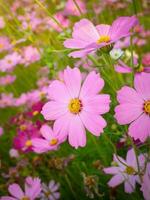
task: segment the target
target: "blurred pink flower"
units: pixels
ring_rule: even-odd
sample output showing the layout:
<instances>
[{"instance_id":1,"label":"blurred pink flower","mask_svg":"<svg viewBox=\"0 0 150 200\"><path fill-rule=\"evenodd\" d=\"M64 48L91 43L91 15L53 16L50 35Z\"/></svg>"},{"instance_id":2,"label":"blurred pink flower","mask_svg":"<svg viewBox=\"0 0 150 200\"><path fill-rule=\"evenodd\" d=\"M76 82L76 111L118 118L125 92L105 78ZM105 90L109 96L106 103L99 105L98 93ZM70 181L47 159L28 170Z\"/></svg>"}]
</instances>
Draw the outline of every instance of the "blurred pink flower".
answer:
<instances>
[{"instance_id":1,"label":"blurred pink flower","mask_svg":"<svg viewBox=\"0 0 150 200\"><path fill-rule=\"evenodd\" d=\"M11 45L9 40L8 37L4 36L0 36L0 52L8 50L11 48Z\"/></svg>"},{"instance_id":2,"label":"blurred pink flower","mask_svg":"<svg viewBox=\"0 0 150 200\"><path fill-rule=\"evenodd\" d=\"M13 141L13 147L18 150L25 152L28 152L33 150L33 146L32 141L33 138L39 138L41 135L37 127L32 124L24 124L20 125L20 130L18 132L17 137L16 135Z\"/></svg>"},{"instance_id":3,"label":"blurred pink flower","mask_svg":"<svg viewBox=\"0 0 150 200\"><path fill-rule=\"evenodd\" d=\"M148 163L146 169L146 171L143 178L143 182L142 185L141 190L143 193L144 199L146 200L150 200L150 186L149 188L150 182L150 163Z\"/></svg>"},{"instance_id":4,"label":"blurred pink flower","mask_svg":"<svg viewBox=\"0 0 150 200\"><path fill-rule=\"evenodd\" d=\"M119 92L118 90L117 98L120 104L115 109L115 117L118 123L122 125L129 124L130 124L128 132L130 136L134 138L135 140L138 139L142 142L144 142L150 135L150 88L149 90L150 84L150 77L149 73L142 73L140 74L136 74L134 81L134 85L135 89L131 88L132 87L124 86Z\"/></svg>"},{"instance_id":5,"label":"blurred pink flower","mask_svg":"<svg viewBox=\"0 0 150 200\"><path fill-rule=\"evenodd\" d=\"M50 126L49 126L45 124L45 125L42 126L40 130L41 134L44 137L42 138L38 138L32 139L33 149L34 152L38 153L42 153L52 150L57 150L60 144L66 140L66 136L65 138L64 136L53 131Z\"/></svg>"},{"instance_id":6,"label":"blurred pink flower","mask_svg":"<svg viewBox=\"0 0 150 200\"><path fill-rule=\"evenodd\" d=\"M0 18L0 29L1 29L5 27L5 22L3 17L1 15Z\"/></svg>"},{"instance_id":7,"label":"blurred pink flower","mask_svg":"<svg viewBox=\"0 0 150 200\"><path fill-rule=\"evenodd\" d=\"M0 85L4 85L3 86L13 83L16 79L16 76L14 75L7 75L3 77L0 77Z\"/></svg>"},{"instance_id":8,"label":"blurred pink flower","mask_svg":"<svg viewBox=\"0 0 150 200\"><path fill-rule=\"evenodd\" d=\"M3 129L4 128L0 127L0 136L2 136L4 132L3 133Z\"/></svg>"},{"instance_id":9,"label":"blurred pink flower","mask_svg":"<svg viewBox=\"0 0 150 200\"><path fill-rule=\"evenodd\" d=\"M148 65L150 68L150 52L147 53L143 56L142 61L143 65L147 67Z\"/></svg>"},{"instance_id":10,"label":"blurred pink flower","mask_svg":"<svg viewBox=\"0 0 150 200\"><path fill-rule=\"evenodd\" d=\"M101 115L109 111L110 98L109 95L103 94L100 95L99 93L104 86L104 82L100 75L95 73L94 71L90 73L86 78L84 82L81 87L82 78L81 80L81 74L78 68L70 69L72 68L68 67L64 70L63 78L64 76L64 82L57 80L53 81L49 87L49 96L51 100L43 106L42 111L43 116L47 120L56 120L54 123L54 132L59 133L64 136L68 136L69 142L72 146L76 148L80 146L82 147L86 145L86 137L85 126L93 135L98 136L103 132L103 128L106 127L106 122Z\"/></svg>"},{"instance_id":11,"label":"blurred pink flower","mask_svg":"<svg viewBox=\"0 0 150 200\"><path fill-rule=\"evenodd\" d=\"M64 15L71 15L80 16L80 13L78 9L73 0L68 0L66 3L66 5L64 11ZM78 5L83 15L84 14L87 12L86 9L85 2L80 0L76 0L76 2Z\"/></svg>"},{"instance_id":12,"label":"blurred pink flower","mask_svg":"<svg viewBox=\"0 0 150 200\"><path fill-rule=\"evenodd\" d=\"M22 53L23 60L22 58L22 64L26 64L24 65L27 66L32 63L39 61L41 57L39 51L37 50L38 49L32 46L26 46L28 47L24 47Z\"/></svg>"},{"instance_id":13,"label":"blurred pink flower","mask_svg":"<svg viewBox=\"0 0 150 200\"><path fill-rule=\"evenodd\" d=\"M64 16L62 12L57 12L53 17L60 23L63 28L67 28L68 27L70 23L68 19ZM47 18L47 24L48 28L51 28L59 32L62 32L62 28L55 23L57 22L53 22L55 21L49 18Z\"/></svg>"},{"instance_id":14,"label":"blurred pink flower","mask_svg":"<svg viewBox=\"0 0 150 200\"><path fill-rule=\"evenodd\" d=\"M20 64L21 60L21 56L16 52L14 52L12 53L7 55L2 59L0 61L0 71L5 72L9 72L13 71L14 67L19 64Z\"/></svg>"},{"instance_id":15,"label":"blurred pink flower","mask_svg":"<svg viewBox=\"0 0 150 200\"><path fill-rule=\"evenodd\" d=\"M26 199L34 200L38 197L41 191L41 180L38 178L27 177L25 181L25 192L22 191L21 187L17 184L11 184L8 188L9 193L13 196L5 196L1 197L1 200L28 200Z\"/></svg>"},{"instance_id":16,"label":"blurred pink flower","mask_svg":"<svg viewBox=\"0 0 150 200\"><path fill-rule=\"evenodd\" d=\"M74 49L78 49L78 50L71 53L68 55L75 58L78 57L82 57L105 46L108 46L114 43L120 39L128 36L132 33L130 33L131 28L135 26L138 22L137 18L134 16L130 17L120 17L114 21L112 25L102 24L95 26L94 26L92 22L87 19L81 19L79 22L75 23L73 30L72 37L71 39L67 39L64 43L64 46L68 48Z\"/></svg>"},{"instance_id":17,"label":"blurred pink flower","mask_svg":"<svg viewBox=\"0 0 150 200\"><path fill-rule=\"evenodd\" d=\"M19 156L19 152L15 149L11 148L9 151L9 154L11 158L18 158Z\"/></svg>"},{"instance_id":18,"label":"blurred pink flower","mask_svg":"<svg viewBox=\"0 0 150 200\"><path fill-rule=\"evenodd\" d=\"M0 108L4 108L10 106L14 106L15 100L15 98L14 98L12 93L1 93L0 98Z\"/></svg>"},{"instance_id":19,"label":"blurred pink flower","mask_svg":"<svg viewBox=\"0 0 150 200\"><path fill-rule=\"evenodd\" d=\"M122 157L114 155L114 160L113 158L114 166L106 168L104 168L104 172L107 174L111 174L114 175L110 181L109 180L108 184L110 187L115 187L123 183L125 184L125 192L130 193L132 193L135 189L136 182L139 183L140 183L140 179L138 173L137 175L138 169L138 168L135 154L133 149L132 149L127 152L126 160L125 161ZM145 160L144 155L141 154L138 158L140 165L141 172L144 168L144 164Z\"/></svg>"}]
</instances>

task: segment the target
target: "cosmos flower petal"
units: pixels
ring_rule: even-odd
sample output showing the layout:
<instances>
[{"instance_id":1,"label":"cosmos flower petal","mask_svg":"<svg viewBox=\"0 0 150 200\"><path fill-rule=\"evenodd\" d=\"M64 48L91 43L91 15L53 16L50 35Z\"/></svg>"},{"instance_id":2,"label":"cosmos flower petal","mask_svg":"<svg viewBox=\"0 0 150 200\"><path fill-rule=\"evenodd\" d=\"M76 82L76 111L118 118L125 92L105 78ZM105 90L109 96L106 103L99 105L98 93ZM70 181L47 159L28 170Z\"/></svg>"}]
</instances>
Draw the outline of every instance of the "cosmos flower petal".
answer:
<instances>
[{"instance_id":1,"label":"cosmos flower petal","mask_svg":"<svg viewBox=\"0 0 150 200\"><path fill-rule=\"evenodd\" d=\"M141 74L137 74L135 77L134 81L134 85L136 90L139 94L144 100L150 100L150 77L149 73L143 73Z\"/></svg>"},{"instance_id":2,"label":"cosmos flower petal","mask_svg":"<svg viewBox=\"0 0 150 200\"><path fill-rule=\"evenodd\" d=\"M81 85L81 74L78 68L70 69L72 68L68 67L64 70L64 80L67 88L71 97L73 98L77 98L79 95L79 93Z\"/></svg>"},{"instance_id":3,"label":"cosmos flower petal","mask_svg":"<svg viewBox=\"0 0 150 200\"><path fill-rule=\"evenodd\" d=\"M103 171L107 174L118 174L119 168L117 167L107 167L106 169L105 167Z\"/></svg>"},{"instance_id":4,"label":"cosmos flower petal","mask_svg":"<svg viewBox=\"0 0 150 200\"><path fill-rule=\"evenodd\" d=\"M52 131L51 127L45 124L45 125L42 126L40 130L40 131L42 135L45 139L50 141L50 140L54 135L53 131Z\"/></svg>"},{"instance_id":5,"label":"cosmos flower petal","mask_svg":"<svg viewBox=\"0 0 150 200\"><path fill-rule=\"evenodd\" d=\"M143 114L131 124L130 123L129 130L129 135L135 139L135 140L138 139L142 142L146 142L145 141L148 136L150 136L150 120L149 115L146 115L145 113Z\"/></svg>"},{"instance_id":6,"label":"cosmos flower petal","mask_svg":"<svg viewBox=\"0 0 150 200\"><path fill-rule=\"evenodd\" d=\"M58 135L58 133L63 137L65 138L68 134L69 126L70 126L70 122L74 116L70 113L69 112L59 118L55 120L57 121L54 122L54 133L55 131Z\"/></svg>"},{"instance_id":7,"label":"cosmos flower petal","mask_svg":"<svg viewBox=\"0 0 150 200\"><path fill-rule=\"evenodd\" d=\"M4 196L0 198L2 199L0 200L15 200L17 199L9 196Z\"/></svg>"},{"instance_id":8,"label":"cosmos flower petal","mask_svg":"<svg viewBox=\"0 0 150 200\"><path fill-rule=\"evenodd\" d=\"M83 41L88 42L88 43L97 41L98 38L99 40L99 36L98 32L92 22L87 19L81 19L79 22L75 23L73 30L73 35L72 33L73 38L83 40Z\"/></svg>"},{"instance_id":9,"label":"cosmos flower petal","mask_svg":"<svg viewBox=\"0 0 150 200\"><path fill-rule=\"evenodd\" d=\"M128 193L132 193L134 191L135 187L135 184L134 186L129 182L126 181L124 186L125 188L125 192Z\"/></svg>"},{"instance_id":10,"label":"cosmos flower petal","mask_svg":"<svg viewBox=\"0 0 150 200\"><path fill-rule=\"evenodd\" d=\"M66 104L54 101L50 101L46 103L43 107L41 112L46 120L54 120L63 115L67 112L66 105Z\"/></svg>"},{"instance_id":11,"label":"cosmos flower petal","mask_svg":"<svg viewBox=\"0 0 150 200\"><path fill-rule=\"evenodd\" d=\"M95 51L94 50L94 48L87 48L89 49L84 49L76 51L71 52L69 55L69 57L77 58L84 57L91 52Z\"/></svg>"},{"instance_id":12,"label":"cosmos flower petal","mask_svg":"<svg viewBox=\"0 0 150 200\"><path fill-rule=\"evenodd\" d=\"M111 187L115 187L122 183L124 180L124 179L123 175L119 174L116 175L111 178L111 179L108 183L109 186Z\"/></svg>"},{"instance_id":13,"label":"cosmos flower petal","mask_svg":"<svg viewBox=\"0 0 150 200\"><path fill-rule=\"evenodd\" d=\"M49 98L56 101L65 103L68 102L69 98L70 100L70 96L65 84L63 82L56 80L52 82L49 87L48 92ZM56 91L57 89L57 93Z\"/></svg>"},{"instance_id":14,"label":"cosmos flower petal","mask_svg":"<svg viewBox=\"0 0 150 200\"><path fill-rule=\"evenodd\" d=\"M82 40L78 39L68 39L64 42L64 46L68 48L70 48L77 49L75 48L79 49L77 48L82 48L86 47L89 43L90 42L86 42Z\"/></svg>"},{"instance_id":15,"label":"cosmos flower petal","mask_svg":"<svg viewBox=\"0 0 150 200\"><path fill-rule=\"evenodd\" d=\"M40 181L41 182L39 178L37 178L27 177L25 181L25 195L31 197L29 198L33 199L37 198L41 191L41 185Z\"/></svg>"},{"instance_id":16,"label":"cosmos flower petal","mask_svg":"<svg viewBox=\"0 0 150 200\"><path fill-rule=\"evenodd\" d=\"M84 147L86 144L86 134L85 129L81 120L78 115L75 115L73 119L72 117L71 123L70 121L69 133L68 137L70 145L71 145L76 148L78 148L80 145L80 147Z\"/></svg>"},{"instance_id":17,"label":"cosmos flower petal","mask_svg":"<svg viewBox=\"0 0 150 200\"><path fill-rule=\"evenodd\" d=\"M11 184L8 189L11 195L19 199L23 198L25 196L20 186L19 185L14 183L15 184Z\"/></svg>"},{"instance_id":18,"label":"cosmos flower petal","mask_svg":"<svg viewBox=\"0 0 150 200\"><path fill-rule=\"evenodd\" d=\"M100 94L102 95L95 95L94 97L88 98L83 100L84 110L85 111L92 113L103 114L109 111L110 97L111 96L104 94Z\"/></svg>"},{"instance_id":19,"label":"cosmos flower petal","mask_svg":"<svg viewBox=\"0 0 150 200\"><path fill-rule=\"evenodd\" d=\"M106 126L106 122L102 117L95 114L91 115L91 113L83 111L82 112L80 115L80 117L83 123L87 130L89 130L93 135L98 136L103 132L103 128L107 127Z\"/></svg>"},{"instance_id":20,"label":"cosmos flower petal","mask_svg":"<svg viewBox=\"0 0 150 200\"><path fill-rule=\"evenodd\" d=\"M99 24L101 25L97 25L96 27L97 31L98 29L99 37L101 36L105 36L109 34L110 25L104 24Z\"/></svg>"},{"instance_id":21,"label":"cosmos flower petal","mask_svg":"<svg viewBox=\"0 0 150 200\"><path fill-rule=\"evenodd\" d=\"M131 103L133 105L138 104L136 105L143 104L143 100L139 94L132 88L127 86L125 86L121 88L122 89L118 91L117 94L117 99L119 103ZM126 98L127 97L129 98Z\"/></svg>"},{"instance_id":22,"label":"cosmos flower petal","mask_svg":"<svg viewBox=\"0 0 150 200\"><path fill-rule=\"evenodd\" d=\"M142 105L139 104L139 105L127 103L123 103L125 104L121 104L117 106L116 105L115 112L115 117L118 123L122 125L131 123L132 122L138 118L143 112L142 107L143 109Z\"/></svg>"},{"instance_id":23,"label":"cosmos flower petal","mask_svg":"<svg viewBox=\"0 0 150 200\"><path fill-rule=\"evenodd\" d=\"M126 17L126 16L124 17L120 17L115 20L110 28L109 33L112 40L118 40L123 37L125 37L129 35L129 32L131 28L138 24L138 19L134 16L130 17Z\"/></svg>"},{"instance_id":24,"label":"cosmos flower petal","mask_svg":"<svg viewBox=\"0 0 150 200\"><path fill-rule=\"evenodd\" d=\"M86 78L82 86L80 93L80 97L81 99L84 98L96 95L97 94L101 91L104 86L104 82L102 78L100 78L100 75L93 71L94 72L90 72L88 76Z\"/></svg>"}]
</instances>

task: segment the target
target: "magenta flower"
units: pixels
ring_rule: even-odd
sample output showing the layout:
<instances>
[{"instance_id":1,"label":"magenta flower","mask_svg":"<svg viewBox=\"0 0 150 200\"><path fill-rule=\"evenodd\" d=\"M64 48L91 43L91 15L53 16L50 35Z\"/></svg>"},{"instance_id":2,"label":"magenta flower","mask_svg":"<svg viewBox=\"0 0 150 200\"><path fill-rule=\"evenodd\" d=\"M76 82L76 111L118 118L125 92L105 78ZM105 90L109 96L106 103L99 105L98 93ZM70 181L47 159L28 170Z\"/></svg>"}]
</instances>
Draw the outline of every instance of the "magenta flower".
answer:
<instances>
[{"instance_id":1,"label":"magenta flower","mask_svg":"<svg viewBox=\"0 0 150 200\"><path fill-rule=\"evenodd\" d=\"M149 73L143 73L135 75L134 84L135 89L131 88L132 87L125 86L119 91L118 92L117 98L120 104L115 109L115 119L116 117L118 123L122 125L126 124L130 124L129 129L129 135L135 139L135 140L138 139L142 142L144 142L150 134L150 77Z\"/></svg>"},{"instance_id":2,"label":"magenta flower","mask_svg":"<svg viewBox=\"0 0 150 200\"><path fill-rule=\"evenodd\" d=\"M143 178L143 182L141 188L142 193L143 191L143 195L145 200L149 200L150 198L150 186L149 188L150 182L150 163L148 163L146 169L146 171Z\"/></svg>"},{"instance_id":3,"label":"magenta flower","mask_svg":"<svg viewBox=\"0 0 150 200\"><path fill-rule=\"evenodd\" d=\"M103 114L109 111L110 98L109 95L103 94L100 95L99 93L102 89L104 85L104 82L100 75L95 73L94 71L90 73L86 78L84 82L81 87L81 74L78 68L70 69L72 68L68 67L64 71L63 77L64 81L63 82L58 80L52 82L49 88L49 96L51 100L43 106L42 113L46 120L56 120L54 123L54 132L58 132L64 136L68 136L69 142L72 146L76 148L80 146L82 147L86 145L86 135L85 128L89 130L93 135L98 136L103 132L103 128L106 127L106 121L102 118L101 114Z\"/></svg>"},{"instance_id":4,"label":"magenta flower","mask_svg":"<svg viewBox=\"0 0 150 200\"><path fill-rule=\"evenodd\" d=\"M40 181L41 182L39 178L37 178L27 177L25 181L25 192L22 191L21 187L17 184L11 184L8 188L9 193L13 196L5 196L1 197L1 200L32 200L36 199L39 195L41 191L41 185Z\"/></svg>"},{"instance_id":5,"label":"magenta flower","mask_svg":"<svg viewBox=\"0 0 150 200\"><path fill-rule=\"evenodd\" d=\"M14 139L13 144L15 149L20 150L24 152L32 151L33 149L32 139L37 138L41 137L40 136L39 129L38 131L37 127L33 126L33 124L29 124L29 123L27 124L23 124L20 126L20 130L19 130L17 135Z\"/></svg>"},{"instance_id":6,"label":"magenta flower","mask_svg":"<svg viewBox=\"0 0 150 200\"><path fill-rule=\"evenodd\" d=\"M114 155L114 160L113 158L114 164L114 166L106 168L104 168L104 172L107 174L111 174L114 175L110 181L109 180L108 184L110 187L115 187L123 183L125 184L125 192L130 193L131 193L134 191L136 183L140 183L140 180L138 174L137 176L138 169L136 159L136 157L133 149L132 149L127 152L126 160L125 160L121 157ZM140 165L141 171L143 170L144 166L144 162L145 160L143 155L141 154L138 158Z\"/></svg>"},{"instance_id":7,"label":"magenta flower","mask_svg":"<svg viewBox=\"0 0 150 200\"><path fill-rule=\"evenodd\" d=\"M133 26L137 24L138 20L135 16L131 16L133 17L120 17L116 20L115 20L111 26L106 24L102 24L95 26L94 26L92 22L87 19L83 19L78 22L74 25L72 36L72 39L68 39L64 42L64 46L68 48L74 49L78 49L78 50L71 53L68 55L75 58L78 57L82 57L105 46L111 45L113 43L124 37L126 37L130 35L130 31Z\"/></svg>"},{"instance_id":8,"label":"magenta flower","mask_svg":"<svg viewBox=\"0 0 150 200\"><path fill-rule=\"evenodd\" d=\"M41 153L46 152L52 150L57 150L60 144L65 141L66 138L62 135L55 133L51 128L51 127L45 124L45 125L42 126L40 130L41 134L44 137L42 138L38 138L32 139L33 151L37 153Z\"/></svg>"}]
</instances>

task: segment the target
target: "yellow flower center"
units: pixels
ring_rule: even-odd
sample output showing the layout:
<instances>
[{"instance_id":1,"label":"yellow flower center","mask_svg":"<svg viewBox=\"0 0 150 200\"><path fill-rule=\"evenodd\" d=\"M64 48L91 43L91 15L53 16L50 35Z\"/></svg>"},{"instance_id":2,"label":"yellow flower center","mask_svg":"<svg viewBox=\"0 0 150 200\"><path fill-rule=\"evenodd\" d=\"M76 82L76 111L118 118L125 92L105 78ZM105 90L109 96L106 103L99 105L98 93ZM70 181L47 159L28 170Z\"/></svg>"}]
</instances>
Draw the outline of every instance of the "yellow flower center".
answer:
<instances>
[{"instance_id":1,"label":"yellow flower center","mask_svg":"<svg viewBox=\"0 0 150 200\"><path fill-rule=\"evenodd\" d=\"M31 147L32 145L32 141L31 140L27 140L25 144L26 147Z\"/></svg>"},{"instance_id":2,"label":"yellow flower center","mask_svg":"<svg viewBox=\"0 0 150 200\"><path fill-rule=\"evenodd\" d=\"M103 43L103 42L107 43L110 42L110 36L106 35L104 35L100 36L101 37L97 40L97 44Z\"/></svg>"},{"instance_id":3,"label":"yellow flower center","mask_svg":"<svg viewBox=\"0 0 150 200\"><path fill-rule=\"evenodd\" d=\"M40 112L37 111L35 111L31 114L33 114L33 116L35 116Z\"/></svg>"},{"instance_id":4,"label":"yellow flower center","mask_svg":"<svg viewBox=\"0 0 150 200\"><path fill-rule=\"evenodd\" d=\"M50 140L50 145L52 146L57 144L58 143L58 139L54 138Z\"/></svg>"},{"instance_id":5,"label":"yellow flower center","mask_svg":"<svg viewBox=\"0 0 150 200\"><path fill-rule=\"evenodd\" d=\"M135 171L133 167L129 166L127 166L125 170L125 174L126 173L130 175L131 175L135 174Z\"/></svg>"},{"instance_id":6,"label":"yellow flower center","mask_svg":"<svg viewBox=\"0 0 150 200\"><path fill-rule=\"evenodd\" d=\"M30 200L30 198L26 196L25 196L20 200Z\"/></svg>"},{"instance_id":7,"label":"yellow flower center","mask_svg":"<svg viewBox=\"0 0 150 200\"><path fill-rule=\"evenodd\" d=\"M25 125L20 125L20 129L21 131L25 131L27 128L27 126Z\"/></svg>"},{"instance_id":8,"label":"yellow flower center","mask_svg":"<svg viewBox=\"0 0 150 200\"><path fill-rule=\"evenodd\" d=\"M12 63L12 60L7 60L7 63L10 64Z\"/></svg>"},{"instance_id":9,"label":"yellow flower center","mask_svg":"<svg viewBox=\"0 0 150 200\"><path fill-rule=\"evenodd\" d=\"M0 43L0 48L1 50L4 46L4 45Z\"/></svg>"},{"instance_id":10,"label":"yellow flower center","mask_svg":"<svg viewBox=\"0 0 150 200\"><path fill-rule=\"evenodd\" d=\"M145 100L144 107L144 111L145 113L150 115L150 100L146 101Z\"/></svg>"},{"instance_id":11,"label":"yellow flower center","mask_svg":"<svg viewBox=\"0 0 150 200\"><path fill-rule=\"evenodd\" d=\"M78 114L81 110L82 109L82 105L81 100L77 99L79 98L74 98L73 100L72 98L68 106L70 112L74 114Z\"/></svg>"}]
</instances>

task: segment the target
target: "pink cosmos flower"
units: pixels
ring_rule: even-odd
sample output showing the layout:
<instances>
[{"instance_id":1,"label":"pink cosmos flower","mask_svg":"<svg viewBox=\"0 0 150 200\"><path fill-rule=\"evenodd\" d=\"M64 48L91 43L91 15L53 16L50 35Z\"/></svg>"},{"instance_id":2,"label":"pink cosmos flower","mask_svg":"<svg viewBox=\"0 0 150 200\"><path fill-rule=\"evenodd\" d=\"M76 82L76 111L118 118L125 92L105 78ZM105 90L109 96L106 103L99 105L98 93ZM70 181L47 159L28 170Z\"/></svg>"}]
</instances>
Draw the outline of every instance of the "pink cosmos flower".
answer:
<instances>
[{"instance_id":1,"label":"pink cosmos flower","mask_svg":"<svg viewBox=\"0 0 150 200\"><path fill-rule=\"evenodd\" d=\"M13 196L5 196L1 197L1 200L26 200L30 199L31 200L35 200L39 195L41 191L41 185L40 181L41 182L39 178L37 178L27 177L25 181L25 192L22 191L21 187L17 184L11 184L8 188L9 193Z\"/></svg>"},{"instance_id":2,"label":"pink cosmos flower","mask_svg":"<svg viewBox=\"0 0 150 200\"><path fill-rule=\"evenodd\" d=\"M143 182L142 185L141 190L143 193L144 199L146 200L150 200L150 186L149 188L150 182L150 163L147 164L146 172L143 178Z\"/></svg>"},{"instance_id":3,"label":"pink cosmos flower","mask_svg":"<svg viewBox=\"0 0 150 200\"><path fill-rule=\"evenodd\" d=\"M3 86L13 83L16 79L16 76L14 75L7 75L3 77L0 77L0 85L4 85Z\"/></svg>"},{"instance_id":4,"label":"pink cosmos flower","mask_svg":"<svg viewBox=\"0 0 150 200\"><path fill-rule=\"evenodd\" d=\"M5 72L11 72L17 64L19 64L21 60L21 56L16 52L14 52L12 53L7 55L2 59L0 61L0 71Z\"/></svg>"},{"instance_id":5,"label":"pink cosmos flower","mask_svg":"<svg viewBox=\"0 0 150 200\"><path fill-rule=\"evenodd\" d=\"M119 92L118 90L117 98L120 104L115 109L115 119L116 117L118 123L122 125L126 124L130 124L129 129L128 131L130 136L134 138L135 140L138 139L142 142L144 142L150 134L150 77L149 73L142 73L136 75L134 81L134 89L130 87L126 86L122 87L122 88Z\"/></svg>"},{"instance_id":6,"label":"pink cosmos flower","mask_svg":"<svg viewBox=\"0 0 150 200\"><path fill-rule=\"evenodd\" d=\"M46 120L56 120L54 123L54 132L59 133L64 136L68 136L69 142L72 146L76 148L80 146L82 147L86 145L86 135L85 128L89 130L93 135L98 136L103 132L103 128L106 127L106 121L102 118L101 114L103 114L109 111L110 98L109 95L103 94L98 94L104 86L104 82L100 75L95 73L94 71L89 73L81 87L81 74L78 68L71 69L69 66L64 71L63 75L64 81L55 80L51 84L49 88L49 97L52 99L42 107L42 113Z\"/></svg>"},{"instance_id":7,"label":"pink cosmos flower","mask_svg":"<svg viewBox=\"0 0 150 200\"><path fill-rule=\"evenodd\" d=\"M0 29L1 29L5 27L5 22L3 17L1 15L0 18Z\"/></svg>"},{"instance_id":8,"label":"pink cosmos flower","mask_svg":"<svg viewBox=\"0 0 150 200\"><path fill-rule=\"evenodd\" d=\"M68 55L75 58L78 57L82 57L105 46L111 45L120 39L124 37L126 37L130 35L130 31L132 27L138 23L137 17L133 16L131 17L120 17L116 20L115 20L111 26L106 24L102 24L95 26L94 26L92 22L87 19L83 19L76 23L75 24L73 29L72 38L68 39L64 42L64 46L68 48L74 49L78 49L78 50L71 53Z\"/></svg>"},{"instance_id":9,"label":"pink cosmos flower","mask_svg":"<svg viewBox=\"0 0 150 200\"><path fill-rule=\"evenodd\" d=\"M67 15L71 15L80 16L80 13L78 9L73 0L68 0L66 3L65 9L64 10L64 14ZM81 11L84 15L86 12L85 2L80 0L76 0L76 2L80 8Z\"/></svg>"},{"instance_id":10,"label":"pink cosmos flower","mask_svg":"<svg viewBox=\"0 0 150 200\"><path fill-rule=\"evenodd\" d=\"M24 48L22 53L22 57L23 57L22 63L26 65L24 66L27 66L32 63L36 62L40 60L40 54L38 50L37 49L37 48L30 46L28 46Z\"/></svg>"},{"instance_id":11,"label":"pink cosmos flower","mask_svg":"<svg viewBox=\"0 0 150 200\"><path fill-rule=\"evenodd\" d=\"M132 149L127 152L126 160L125 160L121 157L114 155L114 159L113 159L115 166L104 168L104 172L107 174L111 174L114 175L110 181L109 180L108 184L110 187L115 187L123 183L125 184L125 192L130 193L132 193L135 189L136 182L140 184L140 180L138 175L137 174L138 169L136 159L136 157L133 149ZM144 166L144 157L142 154L138 157L139 161L141 170L143 170Z\"/></svg>"},{"instance_id":12,"label":"pink cosmos flower","mask_svg":"<svg viewBox=\"0 0 150 200\"><path fill-rule=\"evenodd\" d=\"M51 129L51 127L45 124L45 125L42 126L40 130L41 134L43 137L44 138L40 138L32 139L32 143L34 152L39 153L47 152L48 151L53 150L57 150L60 144L65 141L66 138L62 135L58 134Z\"/></svg>"},{"instance_id":13,"label":"pink cosmos flower","mask_svg":"<svg viewBox=\"0 0 150 200\"><path fill-rule=\"evenodd\" d=\"M0 36L0 52L8 50L12 47L11 46L9 39L5 36Z\"/></svg>"}]
</instances>

